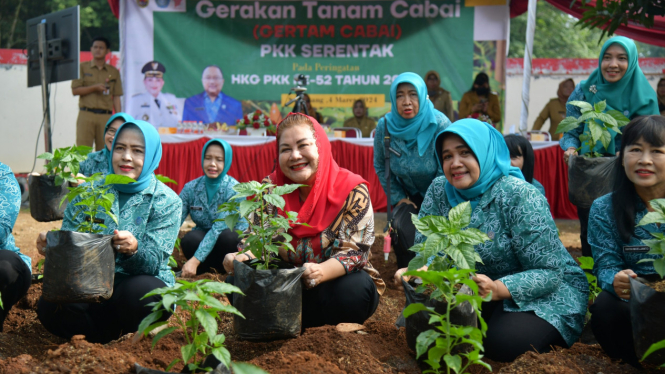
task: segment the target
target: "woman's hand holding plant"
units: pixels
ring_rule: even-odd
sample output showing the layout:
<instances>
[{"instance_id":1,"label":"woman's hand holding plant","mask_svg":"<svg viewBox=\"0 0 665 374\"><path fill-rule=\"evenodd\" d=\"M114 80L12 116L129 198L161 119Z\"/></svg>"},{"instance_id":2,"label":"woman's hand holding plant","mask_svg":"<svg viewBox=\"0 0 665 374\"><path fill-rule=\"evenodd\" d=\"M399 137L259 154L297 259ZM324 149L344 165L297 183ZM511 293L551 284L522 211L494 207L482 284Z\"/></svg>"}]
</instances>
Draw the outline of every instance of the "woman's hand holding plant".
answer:
<instances>
[{"instance_id":1,"label":"woman's hand holding plant","mask_svg":"<svg viewBox=\"0 0 665 374\"><path fill-rule=\"evenodd\" d=\"M194 256L190 259L183 265L182 270L181 276L185 278L192 277L196 275L198 266L199 266L201 262Z\"/></svg>"},{"instance_id":2,"label":"woman's hand holding plant","mask_svg":"<svg viewBox=\"0 0 665 374\"><path fill-rule=\"evenodd\" d=\"M494 281L486 275L480 274L476 274L472 279L478 286L478 290L479 296L483 297L487 296L491 291L492 295L492 301L496 301L508 299L512 298L510 293L507 288L502 282L498 280Z\"/></svg>"},{"instance_id":3,"label":"woman's hand holding plant","mask_svg":"<svg viewBox=\"0 0 665 374\"><path fill-rule=\"evenodd\" d=\"M45 256L44 248L45 248L47 244L47 240L46 238L47 232L43 231L45 232L40 232L36 241L36 246L39 254L43 256Z\"/></svg>"},{"instance_id":4,"label":"woman's hand holding plant","mask_svg":"<svg viewBox=\"0 0 665 374\"><path fill-rule=\"evenodd\" d=\"M131 256L131 255L135 254L138 248L138 243L136 239L131 232L123 230L122 231L114 230L114 235L112 241L113 248L120 253Z\"/></svg>"},{"instance_id":5,"label":"woman's hand holding plant","mask_svg":"<svg viewBox=\"0 0 665 374\"><path fill-rule=\"evenodd\" d=\"M408 268L400 268L402 269L398 269L394 275L394 279L393 280L396 286L400 288L402 287L402 279L407 282L411 279L411 276L403 276L404 273L408 271ZM429 267L425 265L418 269L416 270L419 271L427 271Z\"/></svg>"},{"instance_id":6,"label":"woman's hand holding plant","mask_svg":"<svg viewBox=\"0 0 665 374\"><path fill-rule=\"evenodd\" d=\"M322 283L338 278L346 274L346 271L344 267L338 260L332 258L322 263L304 263L303 266L306 269L301 278L306 288L310 289L317 286Z\"/></svg>"},{"instance_id":7,"label":"woman's hand holding plant","mask_svg":"<svg viewBox=\"0 0 665 374\"><path fill-rule=\"evenodd\" d=\"M236 260L242 262L250 259L255 258L250 252L243 253L238 252L234 253L230 253L226 255L224 259L223 264L225 270L229 275L233 275L234 269L233 261Z\"/></svg>"},{"instance_id":8,"label":"woman's hand holding plant","mask_svg":"<svg viewBox=\"0 0 665 374\"><path fill-rule=\"evenodd\" d=\"M615 274L613 284L615 292L618 297L626 300L630 300L630 278L636 278L637 274L630 269L626 269L619 272Z\"/></svg>"},{"instance_id":9,"label":"woman's hand holding plant","mask_svg":"<svg viewBox=\"0 0 665 374\"><path fill-rule=\"evenodd\" d=\"M575 147L569 147L564 153L564 161L567 163L570 156L573 155L578 155L578 153Z\"/></svg>"}]
</instances>

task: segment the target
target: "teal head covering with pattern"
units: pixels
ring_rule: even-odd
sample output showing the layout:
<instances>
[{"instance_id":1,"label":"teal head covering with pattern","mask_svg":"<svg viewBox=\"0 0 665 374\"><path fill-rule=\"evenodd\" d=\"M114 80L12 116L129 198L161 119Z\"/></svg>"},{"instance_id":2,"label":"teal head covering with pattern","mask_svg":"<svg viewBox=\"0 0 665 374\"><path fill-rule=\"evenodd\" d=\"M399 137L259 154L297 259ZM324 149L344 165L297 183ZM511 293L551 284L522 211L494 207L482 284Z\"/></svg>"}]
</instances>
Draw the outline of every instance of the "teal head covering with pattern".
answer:
<instances>
[{"instance_id":1,"label":"teal head covering with pattern","mask_svg":"<svg viewBox=\"0 0 665 374\"><path fill-rule=\"evenodd\" d=\"M137 128L142 134L144 138L145 147L144 152L144 161L142 170L137 181L129 184L120 184L114 185L115 190L125 193L136 193L142 191L150 185L154 172L157 168L161 159L162 153L162 146L159 134L155 127L146 121L134 120L125 123L119 127L114 139L112 149L115 149L115 145L121 133L127 130L128 126ZM112 162L112 156L109 159L109 174L115 174Z\"/></svg>"},{"instance_id":2,"label":"teal head covering with pattern","mask_svg":"<svg viewBox=\"0 0 665 374\"><path fill-rule=\"evenodd\" d=\"M208 203L212 202L224 178L227 174L232 164L232 149L229 143L221 139L212 139L205 144L202 151L201 165L204 169L205 154L207 149L211 144L216 143L222 147L224 154L224 168L217 178L209 178L205 173L205 168L204 171L204 176L207 195Z\"/></svg>"}]
</instances>

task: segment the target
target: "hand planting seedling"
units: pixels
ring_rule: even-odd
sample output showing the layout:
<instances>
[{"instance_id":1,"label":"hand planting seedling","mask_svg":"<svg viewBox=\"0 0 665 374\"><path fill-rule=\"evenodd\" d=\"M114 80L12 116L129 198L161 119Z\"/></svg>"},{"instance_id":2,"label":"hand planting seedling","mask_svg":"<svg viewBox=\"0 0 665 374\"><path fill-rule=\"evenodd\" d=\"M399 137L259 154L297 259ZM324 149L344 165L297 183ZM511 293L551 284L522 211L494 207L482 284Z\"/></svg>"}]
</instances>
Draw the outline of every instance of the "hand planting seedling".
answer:
<instances>
[{"instance_id":1,"label":"hand planting seedling","mask_svg":"<svg viewBox=\"0 0 665 374\"><path fill-rule=\"evenodd\" d=\"M416 215L412 215L412 221L416 229L423 235L427 237L426 241L413 246L410 250L418 254L411 260L408 267L409 271L416 270L426 265L429 259L434 258L428 268L434 271L443 271L455 266L459 269L475 269L475 262L482 262L480 257L475 250L474 246L490 240L488 236L480 230L466 227L470 224L472 210L469 202L464 202L451 209L448 218L439 216L426 216L420 219Z\"/></svg>"},{"instance_id":2,"label":"hand planting seedling","mask_svg":"<svg viewBox=\"0 0 665 374\"><path fill-rule=\"evenodd\" d=\"M245 217L250 224L250 229L239 233L240 238L244 240L245 247L241 253L250 252L258 259L264 262L257 264L257 270L266 270L270 268L270 261L273 257L278 257L280 247L295 251L291 244L292 236L286 233L293 225L308 225L304 223L297 223L297 212L285 212L286 218L276 213L269 215L265 209L269 203L282 210L286 203L282 196L290 193L304 185L294 184L279 186L272 184L252 181L238 184L232 187L236 194L228 202L220 205L219 212L231 212L224 219L227 226L232 229L241 217ZM238 202L239 198L244 200Z\"/></svg>"},{"instance_id":3,"label":"hand planting seedling","mask_svg":"<svg viewBox=\"0 0 665 374\"><path fill-rule=\"evenodd\" d=\"M472 365L479 364L491 371L491 367L481 360L483 356L483 339L486 335L487 325L479 312L483 301L490 301L491 295L484 297L478 296L478 285L469 277L475 270L451 268L445 271L407 271L405 275L419 277L423 282L423 286L433 286L437 291L437 297L445 302L445 313L438 313L432 308L419 303L409 305L404 311L404 318L425 310L430 314L430 322L435 328L421 333L418 337L416 343L417 358L427 352L427 362L433 369L424 371L422 373L442 373L441 360L445 363L446 373L465 373L466 369ZM469 302L477 313L480 327L454 325L450 322L451 311L464 302ZM460 293L457 285L466 285L473 291L472 295ZM471 349L465 353L453 353L462 345L468 345Z\"/></svg>"},{"instance_id":4,"label":"hand planting seedling","mask_svg":"<svg viewBox=\"0 0 665 374\"><path fill-rule=\"evenodd\" d=\"M117 224L118 222L117 217L111 211L112 205L115 198L114 194L107 191L115 184L126 184L136 182L135 180L126 176L111 174L106 176L104 184L96 186L96 182L100 181L104 176L100 173L96 173L89 177L82 177L81 179L86 182L76 187L67 187L70 191L61 201L60 205L66 200L71 201L78 196L82 199L74 206L81 207L76 215L83 214L89 218L81 221L76 228L76 232L98 233L103 230L95 228L95 224L102 228L107 228L97 217L100 214L104 214L111 218Z\"/></svg>"},{"instance_id":5,"label":"hand planting seedling","mask_svg":"<svg viewBox=\"0 0 665 374\"><path fill-rule=\"evenodd\" d=\"M238 288L229 284L203 279L195 282L189 282L182 280L178 280L175 286L156 289L147 294L143 298L158 295L162 297L161 301L148 304L152 307L152 313L145 317L139 326L137 337L147 334L154 329L167 324L167 321L157 322L166 311L171 312L177 307L181 308L190 319L184 320L179 313L174 314L177 326L168 327L158 332L154 337L152 343L152 349L164 337L179 329L184 333L187 344L181 348L181 358L174 359L167 368L167 372L180 361L192 372L197 369L209 371L213 368L204 368L200 366L208 355L212 355L227 367L231 366L231 359L229 351L224 346L225 334L218 334L218 320L221 321L221 312L235 314L244 318L240 312L233 306L224 304L212 295L225 295L233 293L243 294Z\"/></svg>"},{"instance_id":6,"label":"hand planting seedling","mask_svg":"<svg viewBox=\"0 0 665 374\"><path fill-rule=\"evenodd\" d=\"M638 263L653 261L654 270L660 275L661 279L665 277L665 235L657 232L651 232L651 234L655 239L644 240L644 244L648 246L651 250L646 254L653 255L658 255L661 257L654 259L641 259ZM654 209L654 212L649 212L642 218L638 224L638 226L645 226L653 223L660 224L665 224L665 199L654 199L649 202L650 206Z\"/></svg>"},{"instance_id":7,"label":"hand planting seedling","mask_svg":"<svg viewBox=\"0 0 665 374\"><path fill-rule=\"evenodd\" d=\"M564 133L576 129L581 123L586 123L588 128L584 132L579 138L582 143L587 145L590 151L582 156L591 158L604 156L600 153L593 150L599 141L602 143L603 147L607 149L612 139L612 135L609 130L611 130L618 134L622 134L619 128L626 125L631 121L622 113L616 110L605 111L607 107L605 99L592 105L583 101L571 101L566 104L579 107L581 111L581 116L577 118L573 117L567 117L560 122L556 130L556 134ZM581 147L576 150L581 151Z\"/></svg>"},{"instance_id":8,"label":"hand planting seedling","mask_svg":"<svg viewBox=\"0 0 665 374\"><path fill-rule=\"evenodd\" d=\"M43 159L50 161L45 165L47 173L45 174L55 176L55 185L59 186L66 181L73 183L78 183L77 177L80 167L80 163L85 160L87 156L92 150L92 148L87 146L72 146L70 147L58 148L52 153L47 152L40 155L36 158Z\"/></svg>"}]
</instances>

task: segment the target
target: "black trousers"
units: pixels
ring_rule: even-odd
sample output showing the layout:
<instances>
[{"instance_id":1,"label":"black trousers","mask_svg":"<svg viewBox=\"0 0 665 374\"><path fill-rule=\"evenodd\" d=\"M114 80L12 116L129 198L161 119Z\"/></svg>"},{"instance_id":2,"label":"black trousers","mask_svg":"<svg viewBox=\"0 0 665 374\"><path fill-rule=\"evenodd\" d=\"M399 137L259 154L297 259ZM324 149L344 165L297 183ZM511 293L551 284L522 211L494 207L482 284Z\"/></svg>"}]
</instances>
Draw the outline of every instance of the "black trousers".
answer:
<instances>
[{"instance_id":1,"label":"black trousers","mask_svg":"<svg viewBox=\"0 0 665 374\"><path fill-rule=\"evenodd\" d=\"M621 300L616 296L606 291L602 291L589 309L591 313L590 325L596 339L608 356L615 359L620 359L634 366L640 366L634 347L633 333L632 328L629 303Z\"/></svg>"},{"instance_id":2,"label":"black trousers","mask_svg":"<svg viewBox=\"0 0 665 374\"><path fill-rule=\"evenodd\" d=\"M577 207L578 215L580 222L580 235L582 250L582 255L585 256L592 257L592 251L589 243L588 242L588 237L587 233L589 217L590 212L590 208L583 208Z\"/></svg>"},{"instance_id":3,"label":"black trousers","mask_svg":"<svg viewBox=\"0 0 665 374\"><path fill-rule=\"evenodd\" d=\"M396 216L393 209L393 216L392 227L394 232L391 234L392 246L396 256L398 268L402 268L407 267L409 263L415 256L416 253L408 250L414 245L416 229L411 220L411 214L418 215L424 198L419 194L407 197L418 207L414 208L411 206L405 207L399 210Z\"/></svg>"},{"instance_id":4,"label":"black trousers","mask_svg":"<svg viewBox=\"0 0 665 374\"><path fill-rule=\"evenodd\" d=\"M309 290L303 287L302 304L302 328L308 328L329 325L336 325L340 323L355 323L362 324L373 315L379 305L379 295L375 285L370 276L364 271L354 272L321 284ZM234 284L234 276L230 276L225 279L228 284Z\"/></svg>"},{"instance_id":5,"label":"black trousers","mask_svg":"<svg viewBox=\"0 0 665 374\"><path fill-rule=\"evenodd\" d=\"M135 276L124 276L116 282L111 298L101 303L53 303L40 299L38 304L37 315L44 327L53 334L68 339L75 335L85 335L87 341L104 344L116 339L125 334L137 331L140 322L151 313L151 308L147 304L161 300L160 296L154 296L141 300L144 295L157 288L166 287L165 283L154 276L146 275L137 275ZM164 313L159 321L165 321L170 317L171 313Z\"/></svg>"},{"instance_id":6,"label":"black trousers","mask_svg":"<svg viewBox=\"0 0 665 374\"><path fill-rule=\"evenodd\" d=\"M0 290L3 308L0 308L0 332L2 332L5 319L13 305L17 303L27 292L31 284L31 271L18 254L12 251L4 249L0 249Z\"/></svg>"},{"instance_id":7,"label":"black trousers","mask_svg":"<svg viewBox=\"0 0 665 374\"><path fill-rule=\"evenodd\" d=\"M218 237L215 245L205 260L201 262L197 269L197 274L202 274L207 272L211 272L211 269L215 269L219 273L225 273L223 262L225 255L229 253L233 253L238 251L237 246L240 242L237 232L227 229L220 233ZM202 230L192 230L184 236L181 241L182 250L184 255L188 260L193 257L200 244L203 240L207 232Z\"/></svg>"},{"instance_id":8,"label":"black trousers","mask_svg":"<svg viewBox=\"0 0 665 374\"><path fill-rule=\"evenodd\" d=\"M485 357L498 362L512 362L520 355L528 351L535 351L541 353L550 351L552 345L567 347L566 342L556 328L546 321L539 317L533 312L508 312L503 310L503 301L492 301L482 305L482 315L488 325L487 335L484 341Z\"/></svg>"}]
</instances>

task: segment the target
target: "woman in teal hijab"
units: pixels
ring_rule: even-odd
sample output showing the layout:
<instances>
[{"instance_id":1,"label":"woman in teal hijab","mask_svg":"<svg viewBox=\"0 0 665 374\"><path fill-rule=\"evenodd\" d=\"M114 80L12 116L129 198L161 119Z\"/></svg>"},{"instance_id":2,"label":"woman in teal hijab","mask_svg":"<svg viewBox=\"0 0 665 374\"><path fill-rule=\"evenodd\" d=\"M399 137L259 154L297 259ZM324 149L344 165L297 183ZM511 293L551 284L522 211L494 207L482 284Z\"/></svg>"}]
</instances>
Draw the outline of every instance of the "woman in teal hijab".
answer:
<instances>
[{"instance_id":1,"label":"woman in teal hijab","mask_svg":"<svg viewBox=\"0 0 665 374\"><path fill-rule=\"evenodd\" d=\"M402 216L406 217L405 223L411 227L410 213L417 214L427 189L436 177L442 175L437 163L434 148L434 136L451 124L450 120L442 113L435 109L427 94L427 87L420 75L409 72L398 75L390 87L391 112L379 120L374 137L374 165L376 173L388 198L388 204L395 207L394 216L397 221ZM394 247L400 267L406 266L415 253L406 250L413 244L414 227L406 229L411 235L401 232L395 233L405 245L395 245ZM386 163L385 156L389 156L390 179L386 179ZM388 135L390 150L385 149L384 139Z\"/></svg>"},{"instance_id":2,"label":"woman in teal hijab","mask_svg":"<svg viewBox=\"0 0 665 374\"><path fill-rule=\"evenodd\" d=\"M609 38L604 44L599 57L598 68L594 70L586 81L582 81L575 89L568 99L568 103L572 101L582 101L592 104L605 100L607 104L607 110L614 109L621 112L630 119L645 115L658 115L658 100L655 92L641 70L638 63L638 53L635 44L631 39L620 36ZM588 129L588 125L582 124L576 128L565 133L560 141L561 148L565 151L564 158L566 162L571 155L578 155L577 149L583 155L590 151L588 145L581 144L580 137ZM587 239L587 230L590 208L577 206L578 214L580 221L580 236L583 256L592 256L592 251ZM605 156L614 156L621 147L621 135L610 130L613 139L605 149L600 141L593 150ZM566 104L566 116L578 118L581 114L580 108L572 105Z\"/></svg>"},{"instance_id":3,"label":"woman in teal hijab","mask_svg":"<svg viewBox=\"0 0 665 374\"><path fill-rule=\"evenodd\" d=\"M567 251L561 242L546 199L532 184L524 181L520 169L511 166L509 152L501 134L489 124L473 119L462 119L437 135L435 142L444 176L436 178L427 192L419 216L442 216L447 218L451 209L461 203L470 201L473 209L469 226L485 232L491 240L474 247L483 262L475 264L477 272L473 280L478 284L481 297L492 293L491 300L482 306L482 316L488 324L487 336L484 340L485 356L495 361L508 362L528 351L547 352L554 345L568 347L578 339L582 331L588 298L588 286L585 275ZM426 237L417 232L415 243L425 242ZM400 278L407 269L399 269L395 280L401 282Z\"/></svg>"},{"instance_id":4,"label":"woman in teal hijab","mask_svg":"<svg viewBox=\"0 0 665 374\"><path fill-rule=\"evenodd\" d=\"M105 146L102 150L88 154L87 159L80 163L79 173L85 176L90 176L97 173L107 174L109 169L108 166L108 161L110 158L113 140L118 129L125 122L133 121L135 119L130 115L123 112L119 112L110 117L105 126L104 134L105 140Z\"/></svg>"},{"instance_id":5,"label":"woman in teal hijab","mask_svg":"<svg viewBox=\"0 0 665 374\"><path fill-rule=\"evenodd\" d=\"M226 254L236 252L239 241L238 235L235 230L244 230L248 227L247 222L243 219L239 221L234 228L229 228L223 219L230 213L226 212L218 213L218 207L222 204L227 202L236 194L232 187L238 183L235 179L227 174L232 164L232 148L226 141L219 139L212 139L205 144L202 151L202 167L205 175L187 183L180 194L182 205L181 223L190 215L196 226L182 238L181 245L184 256L188 259L182 269L182 277L188 277L208 272L214 269L218 272L224 272L223 261Z\"/></svg>"},{"instance_id":6,"label":"woman in teal hijab","mask_svg":"<svg viewBox=\"0 0 665 374\"><path fill-rule=\"evenodd\" d=\"M108 191L115 197L110 210L117 218L117 222L104 214L102 222L94 227L104 235L112 235L112 245L116 253L114 289L110 299L100 303L53 303L40 299L37 311L38 317L46 329L55 335L68 339L75 335L85 335L87 341L103 344L137 330L140 323L151 311L147 304L161 300L158 296L143 298L145 294L157 288L175 285L175 280L168 265L180 227L179 213L181 209L181 201L173 191L155 178L154 171L158 166L162 155L162 148L158 132L152 125L144 121L132 120L121 125L114 138L111 157L108 161L111 174L127 176L137 181L126 185L113 185ZM61 230L74 231L86 217L79 212L86 207L77 205L81 197L77 197L67 205ZM41 254L48 256L46 245L46 232L38 237L37 246ZM166 312L160 319L165 321L170 315ZM101 185L105 181L97 181Z\"/></svg>"}]
</instances>

